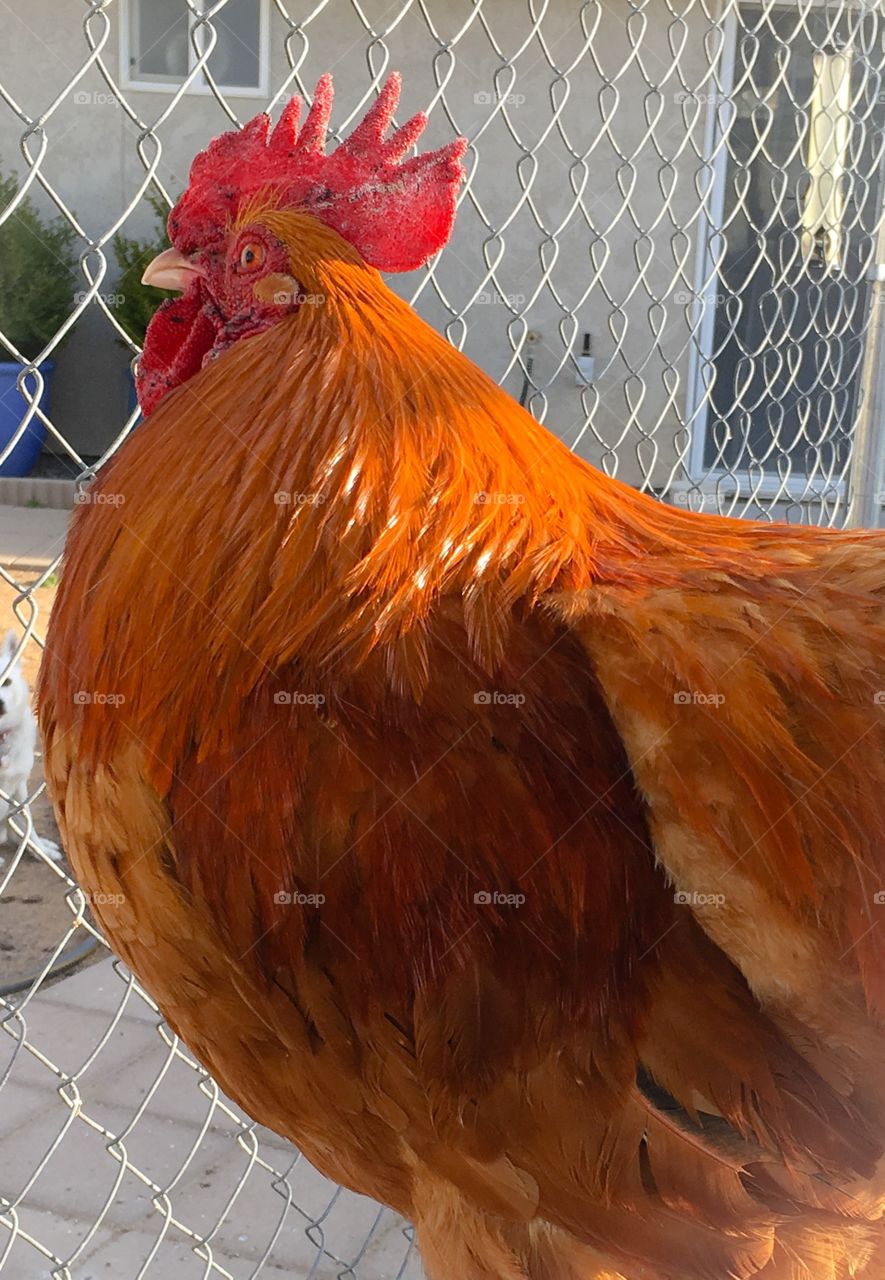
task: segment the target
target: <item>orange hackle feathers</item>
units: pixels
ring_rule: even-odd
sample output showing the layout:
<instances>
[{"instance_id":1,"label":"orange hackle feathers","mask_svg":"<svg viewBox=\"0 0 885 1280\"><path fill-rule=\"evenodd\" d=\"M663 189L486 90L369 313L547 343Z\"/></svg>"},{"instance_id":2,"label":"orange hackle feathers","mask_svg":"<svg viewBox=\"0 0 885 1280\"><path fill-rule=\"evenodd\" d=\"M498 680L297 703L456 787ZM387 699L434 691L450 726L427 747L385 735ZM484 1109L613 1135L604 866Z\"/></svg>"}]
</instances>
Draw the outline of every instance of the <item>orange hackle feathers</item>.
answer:
<instances>
[{"instance_id":1,"label":"orange hackle feathers","mask_svg":"<svg viewBox=\"0 0 885 1280\"><path fill-rule=\"evenodd\" d=\"M47 770L67 848L113 944L153 993L172 1025L249 1114L291 1138L329 1175L414 1217L430 1280L881 1280L885 1082L883 1074L885 823L883 536L724 521L663 507L583 464L391 293L354 246L319 218L273 200L251 206L250 225L286 247L287 269L314 301L226 351L169 393L96 481L96 500L77 511L49 636L40 697ZM298 134L302 148L320 146L323 111ZM366 128L376 146L389 101ZM116 696L76 701L82 689Z\"/></svg>"}]
</instances>

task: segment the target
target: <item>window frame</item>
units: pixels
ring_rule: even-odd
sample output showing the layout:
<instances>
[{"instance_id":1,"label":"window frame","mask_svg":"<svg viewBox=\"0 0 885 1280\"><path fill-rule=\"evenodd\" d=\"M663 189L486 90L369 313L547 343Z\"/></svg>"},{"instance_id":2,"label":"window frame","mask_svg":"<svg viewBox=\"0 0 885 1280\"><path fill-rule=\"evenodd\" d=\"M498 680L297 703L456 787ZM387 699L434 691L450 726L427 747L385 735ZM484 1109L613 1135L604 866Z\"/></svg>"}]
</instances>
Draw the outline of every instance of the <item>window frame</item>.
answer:
<instances>
[{"instance_id":1,"label":"window frame","mask_svg":"<svg viewBox=\"0 0 885 1280\"><path fill-rule=\"evenodd\" d=\"M136 77L131 69L132 39L134 28L133 6L150 0L123 0L120 11L119 42L120 85L126 90L172 94L180 92L182 81L166 82ZM237 86L218 83L218 89L227 96L266 100L269 94L270 66L269 0L258 0L259 30L258 56L259 64L259 82L257 86ZM214 97L213 89L199 76L186 88L185 93ZM188 75L192 72L196 57L190 37L190 24L188 38ZM180 0L182 7L189 12L185 0Z\"/></svg>"}]
</instances>

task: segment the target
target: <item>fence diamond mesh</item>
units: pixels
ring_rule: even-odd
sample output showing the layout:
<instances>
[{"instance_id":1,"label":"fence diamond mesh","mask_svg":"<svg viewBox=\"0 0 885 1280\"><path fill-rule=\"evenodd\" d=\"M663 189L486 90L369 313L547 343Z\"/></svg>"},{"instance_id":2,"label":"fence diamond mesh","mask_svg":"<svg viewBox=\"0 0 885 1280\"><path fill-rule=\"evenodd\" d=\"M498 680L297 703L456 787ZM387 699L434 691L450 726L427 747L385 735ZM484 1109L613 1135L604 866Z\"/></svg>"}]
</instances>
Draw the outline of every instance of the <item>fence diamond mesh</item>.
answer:
<instances>
[{"instance_id":1,"label":"fence diamond mesh","mask_svg":"<svg viewBox=\"0 0 885 1280\"><path fill-rule=\"evenodd\" d=\"M393 0L216 0L10 0L0 56L0 142L7 185L0 230L24 226L30 205L67 228L53 251L70 297L53 329L25 342L14 301L24 286L5 266L0 344L22 370L4 400L22 411L0 463L41 423L58 473L87 480L140 421L126 394L125 364L138 358L137 336L126 322L118 236L149 235L151 199L165 207L183 187L190 157L212 135L297 92L307 97L322 70L335 71L337 137L362 115L391 67L406 76L402 118L421 106L430 113L427 146L466 134L469 172L453 242L427 270L394 282L426 317L589 460L670 502L767 519L878 523L883 484L880 244L885 110L883 5L876 0L757 2L702 0ZM55 982L69 960L103 948L82 893L40 842L31 812L47 812L38 783L27 803L14 806L0 891L5 911L37 860L65 906L65 921L34 972L8 984L0 1001L0 1132L0 1273L21 1277L301 1275L375 1280L421 1276L407 1224L364 1200L327 1184L290 1146L242 1117L176 1039L132 977L116 964ZM25 654L38 651L58 560L33 572L0 568ZM42 394L57 356L53 400ZM60 243L73 251L70 281Z\"/></svg>"}]
</instances>

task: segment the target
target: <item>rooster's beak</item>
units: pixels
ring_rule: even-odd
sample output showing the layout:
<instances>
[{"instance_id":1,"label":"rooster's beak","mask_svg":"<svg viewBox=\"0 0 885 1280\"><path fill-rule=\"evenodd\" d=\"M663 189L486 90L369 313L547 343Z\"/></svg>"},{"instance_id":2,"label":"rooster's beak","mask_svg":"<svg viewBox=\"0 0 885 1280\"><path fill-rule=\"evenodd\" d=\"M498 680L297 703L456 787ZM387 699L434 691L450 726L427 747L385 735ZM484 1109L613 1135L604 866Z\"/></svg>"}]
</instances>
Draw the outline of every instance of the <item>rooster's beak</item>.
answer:
<instances>
[{"instance_id":1,"label":"rooster's beak","mask_svg":"<svg viewBox=\"0 0 885 1280\"><path fill-rule=\"evenodd\" d=\"M158 254L148 265L142 276L142 283L163 289L184 291L196 275L203 275L201 268L173 247Z\"/></svg>"}]
</instances>

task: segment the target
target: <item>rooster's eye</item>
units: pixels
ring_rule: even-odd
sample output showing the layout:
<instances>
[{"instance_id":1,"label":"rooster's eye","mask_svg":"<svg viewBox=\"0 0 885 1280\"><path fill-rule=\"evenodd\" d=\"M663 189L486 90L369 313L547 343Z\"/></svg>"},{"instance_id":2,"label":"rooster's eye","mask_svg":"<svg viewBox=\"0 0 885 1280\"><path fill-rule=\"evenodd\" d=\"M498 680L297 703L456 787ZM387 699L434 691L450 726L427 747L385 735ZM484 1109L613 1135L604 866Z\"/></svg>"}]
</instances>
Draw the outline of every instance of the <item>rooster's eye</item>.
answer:
<instances>
[{"instance_id":1,"label":"rooster's eye","mask_svg":"<svg viewBox=\"0 0 885 1280\"><path fill-rule=\"evenodd\" d=\"M240 254L239 263L240 268L245 271L253 271L262 266L265 258L265 250L263 245L255 240L244 244Z\"/></svg>"}]
</instances>

